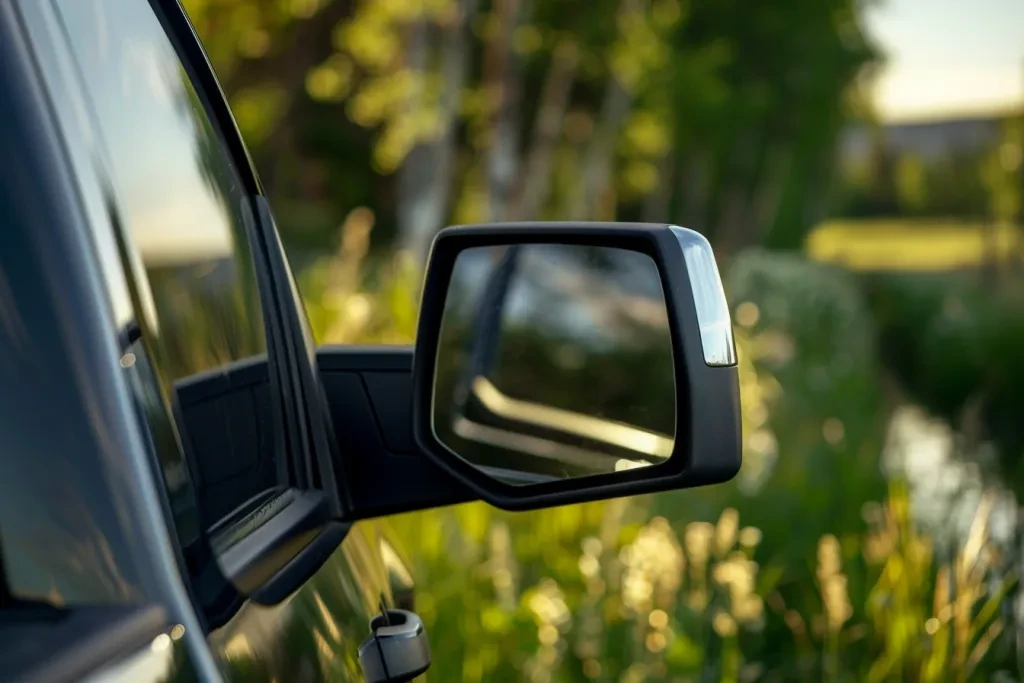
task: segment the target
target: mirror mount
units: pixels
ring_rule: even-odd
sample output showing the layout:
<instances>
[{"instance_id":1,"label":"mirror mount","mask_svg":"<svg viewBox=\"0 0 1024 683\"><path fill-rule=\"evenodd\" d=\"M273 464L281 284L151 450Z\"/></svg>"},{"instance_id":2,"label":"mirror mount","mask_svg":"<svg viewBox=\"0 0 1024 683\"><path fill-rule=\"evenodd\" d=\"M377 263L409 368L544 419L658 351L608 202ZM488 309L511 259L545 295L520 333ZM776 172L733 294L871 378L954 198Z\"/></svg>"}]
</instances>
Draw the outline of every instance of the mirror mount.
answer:
<instances>
[{"instance_id":1,"label":"mirror mount","mask_svg":"<svg viewBox=\"0 0 1024 683\"><path fill-rule=\"evenodd\" d=\"M741 460L740 406L737 367L728 310L710 244L696 232L668 225L612 223L509 223L448 228L440 232L433 243L423 292L413 370L413 433L417 446L437 464L486 501L504 509L521 510L724 482L737 474ZM495 335L510 276L516 265L518 245L534 245L573 245L624 250L646 254L657 266L667 307L676 394L676 435L670 458L658 464L568 479L534 479L526 486L476 467L441 442L434 428L435 378L442 324L453 271L460 252L476 247L510 247L484 291L477 335ZM520 400L511 399L477 381L485 373L479 372L494 344L474 344L468 370L459 380L463 394L477 402L489 400L506 409L519 412L538 422L553 418L584 426L588 423L548 408L546 413Z\"/></svg>"}]
</instances>

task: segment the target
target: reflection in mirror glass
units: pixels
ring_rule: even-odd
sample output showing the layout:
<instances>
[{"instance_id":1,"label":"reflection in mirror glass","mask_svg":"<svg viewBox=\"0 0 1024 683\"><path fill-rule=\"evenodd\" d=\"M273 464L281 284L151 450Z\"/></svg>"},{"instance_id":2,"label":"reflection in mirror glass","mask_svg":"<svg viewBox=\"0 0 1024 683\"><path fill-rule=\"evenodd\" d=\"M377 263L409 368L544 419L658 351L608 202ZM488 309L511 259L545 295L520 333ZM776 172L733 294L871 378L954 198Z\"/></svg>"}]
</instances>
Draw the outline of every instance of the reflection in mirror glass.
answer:
<instances>
[{"instance_id":1,"label":"reflection in mirror glass","mask_svg":"<svg viewBox=\"0 0 1024 683\"><path fill-rule=\"evenodd\" d=\"M449 287L439 339L434 386L433 425L438 439L458 456L495 478L517 486L608 473L662 463L671 456L676 432L676 392L667 309L657 265L648 255L628 250L577 245L533 244L471 248L458 254Z\"/></svg>"}]
</instances>

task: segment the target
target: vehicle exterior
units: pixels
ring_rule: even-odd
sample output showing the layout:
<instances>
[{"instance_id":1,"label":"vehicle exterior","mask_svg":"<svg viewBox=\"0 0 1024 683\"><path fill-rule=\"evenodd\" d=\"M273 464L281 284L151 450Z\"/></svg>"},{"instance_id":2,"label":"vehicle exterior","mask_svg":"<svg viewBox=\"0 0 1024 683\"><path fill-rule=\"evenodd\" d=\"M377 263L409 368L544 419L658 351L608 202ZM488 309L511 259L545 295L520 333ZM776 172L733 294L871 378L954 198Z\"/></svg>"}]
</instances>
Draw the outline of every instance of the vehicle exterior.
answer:
<instances>
[{"instance_id":1,"label":"vehicle exterior","mask_svg":"<svg viewBox=\"0 0 1024 683\"><path fill-rule=\"evenodd\" d=\"M416 347L316 348L262 187L201 44L178 0L10 0L0 3L0 328L0 635L0 671L14 680L190 681L409 681L430 667L429 640L415 611L415 587L401 548L378 517L480 499L507 509L527 509L726 481L740 468L738 380L729 314L710 244L696 233L675 226L632 224L509 224L449 228L437 234L427 272ZM595 249L614 258L646 266L649 293L599 295L597 304L648 310L662 381L659 434L608 417L498 396L500 423L471 425L503 449L495 462L477 463L464 446L444 443L437 434L437 367L461 352L438 345L455 263L469 250L521 244L555 248L589 268ZM472 342L483 356L494 355L501 320L486 323L494 332ZM476 386L487 377L487 364L475 362L455 374ZM614 364L605 348L591 355L598 376ZM570 472L562 453L587 462ZM505 312L505 285L494 290ZM457 405L453 424L466 425ZM540 456L510 460L532 449Z\"/></svg>"},{"instance_id":2,"label":"vehicle exterior","mask_svg":"<svg viewBox=\"0 0 1024 683\"><path fill-rule=\"evenodd\" d=\"M275 462L245 462L245 448L257 452L277 425L255 422L251 442L232 445L236 461L206 466L189 482L183 450L200 432L186 429L189 398L180 381L265 352L275 310L261 300L254 262L260 249L255 230L260 184L197 40L178 2L30 0L0 3L0 91L4 165L0 193L5 217L0 260L4 390L0 399L4 439L2 545L4 634L0 641L5 673L33 680L124 680L363 680L356 653L383 601L401 604L409 576L381 526L371 521L355 523L318 572L284 602L266 607L233 595L210 562L201 581L188 574L204 562L188 553L196 531L196 496L217 517L236 503L226 489L255 490ZM220 599L227 592L224 623L212 626L199 604ZM268 386L257 382L243 400L269 403ZM216 430L217 415L199 418ZM10 386L32 387L15 395Z\"/></svg>"}]
</instances>

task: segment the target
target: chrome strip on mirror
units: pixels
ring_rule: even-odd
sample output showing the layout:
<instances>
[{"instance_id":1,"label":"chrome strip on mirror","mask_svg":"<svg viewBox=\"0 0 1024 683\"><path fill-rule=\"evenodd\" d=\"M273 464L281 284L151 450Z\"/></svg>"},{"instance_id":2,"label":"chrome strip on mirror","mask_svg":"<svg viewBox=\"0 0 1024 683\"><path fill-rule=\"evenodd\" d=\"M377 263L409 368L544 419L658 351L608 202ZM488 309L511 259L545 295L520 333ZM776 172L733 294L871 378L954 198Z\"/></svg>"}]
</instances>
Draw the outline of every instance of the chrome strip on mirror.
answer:
<instances>
[{"instance_id":1,"label":"chrome strip on mirror","mask_svg":"<svg viewBox=\"0 0 1024 683\"><path fill-rule=\"evenodd\" d=\"M734 366L737 361L730 313L714 254L711 245L703 235L692 230L676 226L669 226L681 246L683 253L693 294L705 362L709 366Z\"/></svg>"}]
</instances>

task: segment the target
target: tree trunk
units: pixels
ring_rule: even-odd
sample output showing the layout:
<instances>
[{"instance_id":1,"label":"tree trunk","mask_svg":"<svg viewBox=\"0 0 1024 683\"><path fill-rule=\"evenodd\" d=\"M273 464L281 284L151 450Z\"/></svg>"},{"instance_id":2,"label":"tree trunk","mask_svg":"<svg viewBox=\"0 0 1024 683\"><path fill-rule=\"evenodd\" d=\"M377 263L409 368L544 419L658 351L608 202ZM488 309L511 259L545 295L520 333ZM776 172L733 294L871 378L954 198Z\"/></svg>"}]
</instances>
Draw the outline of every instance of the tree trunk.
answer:
<instances>
[{"instance_id":1,"label":"tree trunk","mask_svg":"<svg viewBox=\"0 0 1024 683\"><path fill-rule=\"evenodd\" d=\"M676 224L703 232L707 230L707 209L710 178L709 166L710 162L708 151L697 148L686 152L686 160L680 167L678 175L678 195L675 209L671 217Z\"/></svg>"},{"instance_id":2,"label":"tree trunk","mask_svg":"<svg viewBox=\"0 0 1024 683\"><path fill-rule=\"evenodd\" d=\"M552 171L553 151L561 135L580 56L579 48L574 42L566 41L556 47L552 56L552 63L544 85L532 133L531 145L517 183L517 190L508 217L515 220L536 220L549 195Z\"/></svg>"},{"instance_id":3,"label":"tree trunk","mask_svg":"<svg viewBox=\"0 0 1024 683\"><path fill-rule=\"evenodd\" d=\"M759 137L751 131L734 136L731 148L726 157L726 165L722 190L717 196L723 201L719 206L717 219L711 240L719 259L736 252L745 245L751 233L756 234L752 206L752 189L757 183L756 175Z\"/></svg>"},{"instance_id":4,"label":"tree trunk","mask_svg":"<svg viewBox=\"0 0 1024 683\"><path fill-rule=\"evenodd\" d=\"M490 221L501 221L507 218L513 185L517 176L519 164L520 103L519 61L513 50L512 40L515 29L521 24L525 9L522 0L495 0L495 11L500 31L488 46L484 70L485 86L489 101L494 108L489 134L488 152L486 166Z\"/></svg>"},{"instance_id":5,"label":"tree trunk","mask_svg":"<svg viewBox=\"0 0 1024 683\"><path fill-rule=\"evenodd\" d=\"M436 140L419 144L412 150L399 171L397 215L400 247L411 255L415 263L421 266L425 265L431 240L447 219L452 190L459 102L466 77L468 53L468 41L465 33L475 11L477 0L461 0L459 14L442 33L441 62L440 68L443 87L438 103L441 133Z\"/></svg>"},{"instance_id":6,"label":"tree trunk","mask_svg":"<svg viewBox=\"0 0 1024 683\"><path fill-rule=\"evenodd\" d=\"M268 132L263 142L251 151L261 160L262 180L269 195L279 181L274 171L282 158L286 158L293 149L295 120L305 89L305 78L310 69L327 59L333 52L332 34L337 24L351 14L352 6L350 0L332 0L311 17L294 21L282 43L272 53L256 58L243 58L221 80L223 92L229 101L241 92L254 88L277 87L284 93L281 114Z\"/></svg>"},{"instance_id":7,"label":"tree trunk","mask_svg":"<svg viewBox=\"0 0 1024 683\"><path fill-rule=\"evenodd\" d=\"M769 151L765 171L762 175L759 188L755 191L754 208L754 215L757 222L757 230L754 241L760 241L772 231L780 209L783 193L792 165L793 152L789 147L781 145Z\"/></svg>"},{"instance_id":8,"label":"tree trunk","mask_svg":"<svg viewBox=\"0 0 1024 683\"><path fill-rule=\"evenodd\" d=\"M614 74L610 75L594 133L583 155L581 166L582 177L570 203L568 220L590 220L597 210L600 197L611 181L615 143L632 106L632 94ZM642 0L622 0L618 14L632 14L642 10Z\"/></svg>"},{"instance_id":9,"label":"tree trunk","mask_svg":"<svg viewBox=\"0 0 1024 683\"><path fill-rule=\"evenodd\" d=\"M669 207L674 180L673 176L675 169L675 151L670 151L658 164L658 186L644 200L642 208L642 221L652 223L670 223L670 214Z\"/></svg>"},{"instance_id":10,"label":"tree trunk","mask_svg":"<svg viewBox=\"0 0 1024 683\"><path fill-rule=\"evenodd\" d=\"M631 95L614 76L609 82L600 112L598 123L581 161L581 178L569 206L568 220L590 220L594 216L600 196L611 180L615 140L631 107Z\"/></svg>"}]
</instances>

